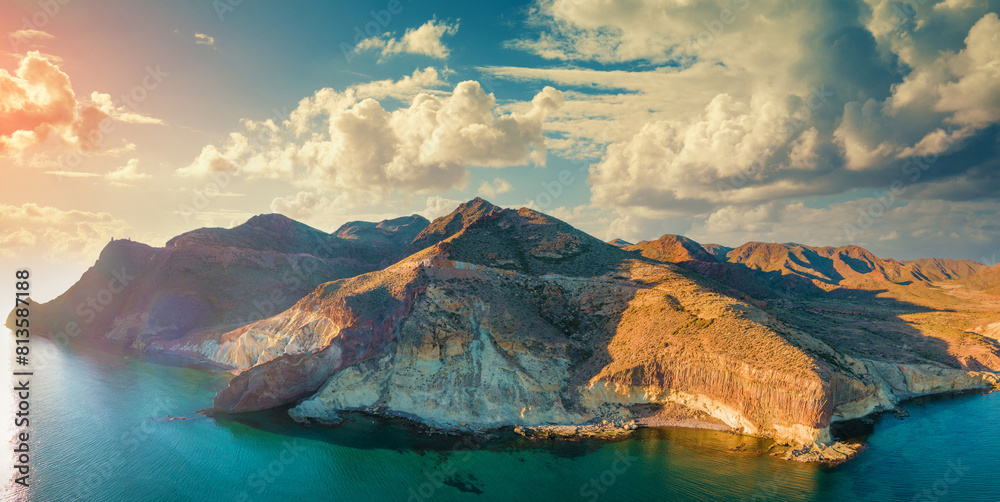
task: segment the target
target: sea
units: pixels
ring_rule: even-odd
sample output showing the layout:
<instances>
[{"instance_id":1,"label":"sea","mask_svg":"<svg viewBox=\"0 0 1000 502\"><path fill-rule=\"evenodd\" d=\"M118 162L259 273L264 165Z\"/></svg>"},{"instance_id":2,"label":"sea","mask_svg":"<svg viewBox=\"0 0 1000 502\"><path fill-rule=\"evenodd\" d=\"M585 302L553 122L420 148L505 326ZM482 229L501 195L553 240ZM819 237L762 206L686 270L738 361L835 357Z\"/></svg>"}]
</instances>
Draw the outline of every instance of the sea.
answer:
<instances>
[{"instance_id":1,"label":"sea","mask_svg":"<svg viewBox=\"0 0 1000 502\"><path fill-rule=\"evenodd\" d=\"M868 448L856 458L833 468L785 461L767 455L770 441L719 432L677 428L643 429L627 440L530 441L501 430L491 437L434 434L404 421L349 414L339 427L303 426L291 421L283 409L236 416L207 417L195 411L210 406L213 395L225 386L231 375L160 356L135 356L90 348L64 347L43 338L32 338L29 366L10 365L4 372L12 378L5 396L8 479L3 489L4 500L81 501L508 501L1000 501L1000 393L921 399L902 404L909 416L882 415L865 431ZM14 481L23 474L15 470L21 433L28 433L28 488ZM14 414L23 401L13 390L27 378L29 427L15 427ZM27 369L34 375L14 377L11 372Z\"/></svg>"}]
</instances>

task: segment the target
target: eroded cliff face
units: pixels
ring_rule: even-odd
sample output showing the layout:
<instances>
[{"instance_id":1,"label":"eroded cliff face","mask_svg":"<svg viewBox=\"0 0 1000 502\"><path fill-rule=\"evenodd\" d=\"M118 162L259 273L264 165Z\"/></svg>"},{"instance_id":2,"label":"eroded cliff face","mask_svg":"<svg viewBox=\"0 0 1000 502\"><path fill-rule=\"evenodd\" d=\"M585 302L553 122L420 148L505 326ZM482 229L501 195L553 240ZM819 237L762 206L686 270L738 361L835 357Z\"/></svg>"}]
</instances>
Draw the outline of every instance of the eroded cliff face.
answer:
<instances>
[{"instance_id":1,"label":"eroded cliff face","mask_svg":"<svg viewBox=\"0 0 1000 502\"><path fill-rule=\"evenodd\" d=\"M991 386L993 374L958 370L939 364L893 364L846 353L830 341L790 325L755 304L721 293L718 284L672 265L638 257L578 232L567 225L529 210L509 211L478 203L433 225L419 238L434 244L383 270L326 284L282 314L233 331L217 339L189 340L172 350L191 351L243 370L215 400L215 409L237 412L295 403L289 414L300 420L336 421L338 411L351 410L405 417L436 427L480 430L512 425L578 424L639 419L652 408L663 415L698 416L742 433L771 437L790 444L828 443L830 423L896 407L900 400L919 395Z\"/></svg>"},{"instance_id":2,"label":"eroded cliff face","mask_svg":"<svg viewBox=\"0 0 1000 502\"><path fill-rule=\"evenodd\" d=\"M35 307L34 331L62 342L103 340L140 350L166 350L177 342L191 337L217 340L222 333L283 312L325 282L375 270L399 259L406 245L427 225L427 219L415 216L375 223L352 222L333 235L307 226L280 215L260 215L232 229L208 228L192 231L173 238L162 249L127 240L111 241L80 281L55 300ZM237 367L248 366L255 342L248 337L242 361L225 361Z\"/></svg>"},{"instance_id":3,"label":"eroded cliff face","mask_svg":"<svg viewBox=\"0 0 1000 502\"><path fill-rule=\"evenodd\" d=\"M118 263L141 270L141 277L110 302L88 328L95 335L143 349L191 355L233 368L237 376L213 400L215 410L234 414L294 404L289 413L298 420L336 421L338 411L351 410L409 418L434 427L482 430L505 426L672 421L774 438L789 444L830 443L830 423L894 408L901 400L921 395L996 386L1000 360L991 310L940 313L925 306L942 296L919 296L926 304L904 303L859 289L840 296L819 296L803 302L740 264L691 259L684 268L660 261L648 251L687 251L696 243L677 238L663 239L640 255L600 241L560 221L529 209L506 210L477 199L429 225L412 218L345 225L335 236L305 231L279 218L265 217L234 233L213 229L182 235L165 250L129 243L112 246L75 288L48 307L54 319L113 277ZM300 269L315 260L327 265L308 281L335 279L315 287L284 283L275 271ZM802 248L813 255L810 263L832 275L847 273L836 263L824 261L834 248ZM270 287L285 294L279 311L265 315L253 306ZM328 239L343 247L320 255L292 251ZM866 254L851 248L837 259L860 268ZM973 328L948 328L948 336L936 334L954 318L965 319ZM365 260L365 241L388 247ZM384 253L403 253L407 256L386 267ZM218 294L195 294L207 280ZM336 267L352 264L371 268L363 273ZM787 259L787 246L774 246L775 255Z\"/></svg>"}]
</instances>

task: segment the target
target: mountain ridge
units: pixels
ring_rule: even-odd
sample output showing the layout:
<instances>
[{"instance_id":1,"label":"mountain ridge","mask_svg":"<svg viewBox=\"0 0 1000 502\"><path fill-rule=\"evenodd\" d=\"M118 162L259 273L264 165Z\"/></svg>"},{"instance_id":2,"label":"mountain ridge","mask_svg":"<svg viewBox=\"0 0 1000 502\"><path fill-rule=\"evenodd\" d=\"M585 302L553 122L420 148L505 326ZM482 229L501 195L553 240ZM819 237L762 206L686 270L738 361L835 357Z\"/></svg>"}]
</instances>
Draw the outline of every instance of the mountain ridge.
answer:
<instances>
[{"instance_id":1,"label":"mountain ridge","mask_svg":"<svg viewBox=\"0 0 1000 502\"><path fill-rule=\"evenodd\" d=\"M527 208L505 209L477 197L432 222L414 215L376 223L348 222L330 235L279 215L262 215L232 229L204 229L183 234L161 249L127 241L109 243L94 266L64 295L39 307L39 333L60 338L57 329L77 318L73 306L103 287L124 267L132 283L85 323L82 338L106 340L136 349L185 355L235 369L236 375L212 402L215 412L240 413L287 405L296 420L336 422L339 411L352 410L407 418L436 428L484 430L507 426L541 427L551 424L668 420L774 438L786 444L813 444L833 462L845 456L830 449L832 424L894 407L901 400L920 395L990 387L998 382L1000 343L987 336L1000 319L1000 303L979 292L938 287L931 278L954 278L977 267L961 261L926 260L907 263L879 258L859 246L813 247L790 243L749 243L726 252L727 262L689 238L672 234L623 248L600 240L560 220ZM305 279L294 274L313 269Z\"/></svg>"}]
</instances>

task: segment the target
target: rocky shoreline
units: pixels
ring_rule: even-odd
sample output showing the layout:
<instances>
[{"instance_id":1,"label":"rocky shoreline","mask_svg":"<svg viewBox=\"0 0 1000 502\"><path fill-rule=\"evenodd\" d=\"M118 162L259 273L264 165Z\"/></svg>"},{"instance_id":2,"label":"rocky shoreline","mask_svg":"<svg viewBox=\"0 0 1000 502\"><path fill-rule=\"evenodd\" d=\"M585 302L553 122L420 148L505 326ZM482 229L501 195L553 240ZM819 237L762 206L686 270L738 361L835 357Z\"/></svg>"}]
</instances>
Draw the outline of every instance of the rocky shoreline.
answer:
<instances>
[{"instance_id":1,"label":"rocky shoreline","mask_svg":"<svg viewBox=\"0 0 1000 502\"><path fill-rule=\"evenodd\" d=\"M606 420L599 424L567 425L514 426L514 432L523 437L533 439L570 439L585 438L620 439L631 436L639 427L634 420L623 422L610 422Z\"/></svg>"},{"instance_id":2,"label":"rocky shoreline","mask_svg":"<svg viewBox=\"0 0 1000 502\"><path fill-rule=\"evenodd\" d=\"M821 463L832 467L848 461L867 449L866 445L860 442L852 441L839 441L830 445L812 444L787 447L779 447L779 451L773 452L771 456L780 459L808 463Z\"/></svg>"},{"instance_id":3,"label":"rocky shoreline","mask_svg":"<svg viewBox=\"0 0 1000 502\"><path fill-rule=\"evenodd\" d=\"M518 436L529 440L540 441L552 440L567 441L590 439L613 441L631 438L639 429L681 428L716 431L737 435L746 435L734 429L721 427L713 422L688 418L676 420L668 420L663 417L648 417L633 419L602 420L598 423L568 424L518 425L487 429L473 428L462 422L456 429L430 425L410 417L403 417L369 409L356 411L364 415L388 419L404 419L429 434L468 434L485 439L496 439L498 431L507 430ZM767 454L776 459L805 463L814 463L833 467L853 459L867 449L866 443L857 436L826 443L819 442L783 444L777 441L769 449L758 452ZM897 408L879 411L850 421L859 421L872 425L883 415L891 414L901 421L910 415L904 408ZM944 398L1000 390L997 386L992 389L973 389L915 396L904 402L925 398ZM328 419L293 417L295 421L306 426L315 423L322 426L334 427L343 423L343 416L333 415Z\"/></svg>"}]
</instances>

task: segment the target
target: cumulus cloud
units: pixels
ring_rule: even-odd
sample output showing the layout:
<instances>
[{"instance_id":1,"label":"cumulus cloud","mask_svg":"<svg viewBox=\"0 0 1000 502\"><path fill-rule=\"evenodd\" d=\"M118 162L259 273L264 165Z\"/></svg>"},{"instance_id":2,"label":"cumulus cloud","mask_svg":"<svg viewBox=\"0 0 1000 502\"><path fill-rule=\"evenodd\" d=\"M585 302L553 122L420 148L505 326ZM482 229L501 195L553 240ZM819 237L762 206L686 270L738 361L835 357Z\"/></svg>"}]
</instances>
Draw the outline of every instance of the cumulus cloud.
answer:
<instances>
[{"instance_id":1,"label":"cumulus cloud","mask_svg":"<svg viewBox=\"0 0 1000 502\"><path fill-rule=\"evenodd\" d=\"M458 206L466 201L455 200L435 195L427 198L426 203L426 208L418 213L428 219L433 220L451 213Z\"/></svg>"},{"instance_id":2,"label":"cumulus cloud","mask_svg":"<svg viewBox=\"0 0 1000 502\"><path fill-rule=\"evenodd\" d=\"M478 190L478 195L489 199L496 197L496 195L510 192L514 187L505 179L498 177L491 182L485 180L480 186Z\"/></svg>"},{"instance_id":3,"label":"cumulus cloud","mask_svg":"<svg viewBox=\"0 0 1000 502\"><path fill-rule=\"evenodd\" d=\"M417 28L407 29L402 37L398 39L391 33L365 39L358 43L355 49L355 53L371 50L377 50L380 54L380 62L394 55L406 53L423 55L439 59L445 59L450 55L450 51L441 40L443 36L456 34L459 26L458 22L451 24L433 19Z\"/></svg>"},{"instance_id":4,"label":"cumulus cloud","mask_svg":"<svg viewBox=\"0 0 1000 502\"><path fill-rule=\"evenodd\" d=\"M596 157L601 155L609 143L627 139L648 122L668 118L675 120L696 115L716 96L723 93L744 98L746 94L742 75L733 69L708 62L698 62L686 68L664 67L648 71L600 70L581 68L542 68L486 66L478 69L489 77L528 83L535 82L551 83L562 88L587 88L586 92L564 89L565 104L551 114L545 126L557 139L550 140L550 149L568 157Z\"/></svg>"},{"instance_id":5,"label":"cumulus cloud","mask_svg":"<svg viewBox=\"0 0 1000 502\"><path fill-rule=\"evenodd\" d=\"M331 204L328 198L318 195L312 192L301 191L294 195L275 198L270 205L270 211L279 213L301 221L316 214L316 213L325 211L330 208Z\"/></svg>"},{"instance_id":6,"label":"cumulus cloud","mask_svg":"<svg viewBox=\"0 0 1000 502\"><path fill-rule=\"evenodd\" d=\"M536 33L507 44L557 62L639 63L640 71L586 69L489 67L482 70L501 78L557 82L587 92L566 92L567 104L552 116L546 127L562 134L560 146L577 155L598 157L589 177L592 207L613 207L612 227L633 233L663 227L662 218L682 218L695 223L724 208L757 208L771 201L842 193L861 188L883 189L900 178L914 185L905 196L965 200L1000 186L994 160L999 152L994 138L1000 117L1000 22L982 1L900 2L889 0L794 2L788 0L680 2L638 0L623 6L571 0L539 0L529 16ZM921 174L910 182L912 169Z\"/></svg>"},{"instance_id":7,"label":"cumulus cloud","mask_svg":"<svg viewBox=\"0 0 1000 502\"><path fill-rule=\"evenodd\" d=\"M65 261L92 261L111 237L120 238L128 236L132 231L129 225L107 213L98 213L74 210L62 210L58 208L27 203L20 206L0 204L0 255L10 257L40 256Z\"/></svg>"},{"instance_id":8,"label":"cumulus cloud","mask_svg":"<svg viewBox=\"0 0 1000 502\"><path fill-rule=\"evenodd\" d=\"M151 175L144 173L140 173L138 169L139 160L135 158L128 160L127 164L117 169L106 174L104 177L114 183L121 184L125 184L128 182L151 178Z\"/></svg>"},{"instance_id":9,"label":"cumulus cloud","mask_svg":"<svg viewBox=\"0 0 1000 502\"><path fill-rule=\"evenodd\" d=\"M673 2L669 5L653 0L640 0L631 2L625 7L608 2L581 2L577 0L540 0L530 13L530 22L539 29L535 38L514 39L507 46L532 52L544 58L567 61L596 61L604 63L616 63L638 60L646 60L656 63L672 62L679 57L692 56L713 40L741 25L745 26L749 18L758 18L764 12L772 10L777 2L767 1L751 2L747 0L721 0L697 2Z\"/></svg>"},{"instance_id":10,"label":"cumulus cloud","mask_svg":"<svg viewBox=\"0 0 1000 502\"><path fill-rule=\"evenodd\" d=\"M916 69L902 83L895 87L892 102L892 111L898 113L900 109L910 105L932 103L935 111L950 114L947 121L960 126L978 129L1000 120L1000 19L995 12L982 17L969 31L965 41L965 48L954 54L944 53L929 67Z\"/></svg>"},{"instance_id":11,"label":"cumulus cloud","mask_svg":"<svg viewBox=\"0 0 1000 502\"><path fill-rule=\"evenodd\" d=\"M199 45L203 45L213 47L215 46L215 41L214 37L205 34L199 33L194 33L195 43Z\"/></svg>"},{"instance_id":12,"label":"cumulus cloud","mask_svg":"<svg viewBox=\"0 0 1000 502\"><path fill-rule=\"evenodd\" d=\"M91 106L83 107L77 101L68 76L37 51L32 51L21 59L18 67L13 75L0 68L0 155L9 155L36 145L50 138L76 146L82 150L89 151L97 148L90 139L107 115L97 107Z\"/></svg>"},{"instance_id":13,"label":"cumulus cloud","mask_svg":"<svg viewBox=\"0 0 1000 502\"><path fill-rule=\"evenodd\" d=\"M92 94L92 103L78 100L72 88L69 76L63 72L47 57L36 51L32 51L21 57L19 64L13 75L4 69L0 69L0 156L18 155L33 147L43 144L67 147L86 152L100 151L107 119L138 123L156 123L155 120L114 107L108 95L97 93Z\"/></svg>"},{"instance_id":14,"label":"cumulus cloud","mask_svg":"<svg viewBox=\"0 0 1000 502\"><path fill-rule=\"evenodd\" d=\"M391 111L367 94L393 95L402 90L411 90L414 81L425 80L426 71L398 82L400 88L388 83L367 84L340 91L325 88L302 101L283 123L244 121L245 131L232 133L222 147L208 144L191 164L177 171L181 176L202 176L220 172L235 173L249 177L281 179L306 188L321 188L356 200L377 201L394 190L419 193L464 186L467 166L498 167L545 163L546 143L542 131L546 116L562 104L561 92L547 86L520 112L498 113L494 96L485 92L476 81L458 83L451 92L421 92Z\"/></svg>"}]
</instances>

